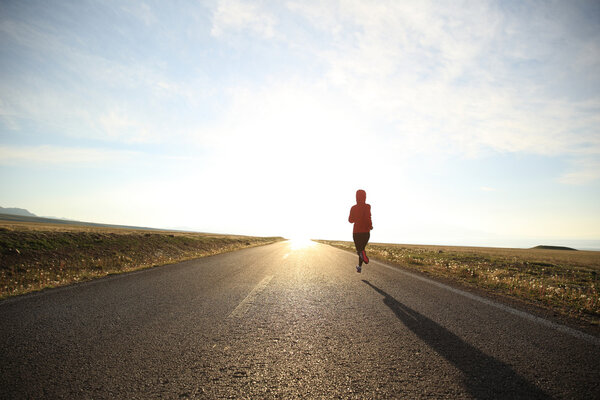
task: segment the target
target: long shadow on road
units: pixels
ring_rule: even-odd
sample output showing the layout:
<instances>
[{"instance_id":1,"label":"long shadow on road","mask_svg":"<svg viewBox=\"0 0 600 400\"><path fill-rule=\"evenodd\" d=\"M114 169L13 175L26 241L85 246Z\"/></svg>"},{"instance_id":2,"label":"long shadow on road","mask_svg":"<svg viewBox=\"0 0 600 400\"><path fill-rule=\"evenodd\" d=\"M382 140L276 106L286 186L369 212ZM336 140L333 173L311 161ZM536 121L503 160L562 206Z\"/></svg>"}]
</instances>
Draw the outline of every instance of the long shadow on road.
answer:
<instances>
[{"instance_id":1,"label":"long shadow on road","mask_svg":"<svg viewBox=\"0 0 600 400\"><path fill-rule=\"evenodd\" d=\"M383 301L395 314L400 321L436 352L458 368L463 373L465 378L464 383L469 393L477 399L495 398L509 398L546 399L550 396L515 372L510 366L484 353L463 340L437 323L399 302L387 293L366 280L362 281L368 285L384 297Z\"/></svg>"}]
</instances>

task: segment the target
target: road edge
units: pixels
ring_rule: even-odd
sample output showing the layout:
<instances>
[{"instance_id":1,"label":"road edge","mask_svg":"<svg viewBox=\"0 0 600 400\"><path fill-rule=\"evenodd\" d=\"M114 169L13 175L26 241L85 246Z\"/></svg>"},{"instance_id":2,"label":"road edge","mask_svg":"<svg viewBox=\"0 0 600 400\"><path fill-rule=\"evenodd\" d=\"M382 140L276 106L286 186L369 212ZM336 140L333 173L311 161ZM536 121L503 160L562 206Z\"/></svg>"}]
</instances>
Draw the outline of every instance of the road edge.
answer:
<instances>
[{"instance_id":1,"label":"road edge","mask_svg":"<svg viewBox=\"0 0 600 400\"><path fill-rule=\"evenodd\" d=\"M385 268L396 271L463 296L475 300L520 317L535 322L594 344L600 346L600 328L590 325L582 325L582 321L558 314L553 311L519 299L512 298L478 288L467 286L451 280L432 276L418 271L406 269L400 265L388 263L371 258L370 263L379 265ZM325 245L356 257L353 252L323 243L318 244Z\"/></svg>"}]
</instances>

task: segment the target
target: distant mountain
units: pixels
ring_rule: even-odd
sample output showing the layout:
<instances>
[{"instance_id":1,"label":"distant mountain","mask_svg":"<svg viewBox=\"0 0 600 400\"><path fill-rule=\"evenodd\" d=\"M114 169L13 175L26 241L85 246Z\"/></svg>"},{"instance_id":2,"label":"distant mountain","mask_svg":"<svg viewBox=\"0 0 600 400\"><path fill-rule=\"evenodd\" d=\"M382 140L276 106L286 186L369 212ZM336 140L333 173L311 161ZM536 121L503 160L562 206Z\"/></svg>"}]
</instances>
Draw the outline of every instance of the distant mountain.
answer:
<instances>
[{"instance_id":1,"label":"distant mountain","mask_svg":"<svg viewBox=\"0 0 600 400\"><path fill-rule=\"evenodd\" d=\"M33 217L37 217L38 216L34 214L25 209L17 208L8 208L0 207L0 214L5 214L23 216Z\"/></svg>"},{"instance_id":2,"label":"distant mountain","mask_svg":"<svg viewBox=\"0 0 600 400\"><path fill-rule=\"evenodd\" d=\"M539 245L532 248L533 249L555 250L576 250L576 249L568 247L562 246L557 246L543 245Z\"/></svg>"},{"instance_id":3,"label":"distant mountain","mask_svg":"<svg viewBox=\"0 0 600 400\"><path fill-rule=\"evenodd\" d=\"M162 230L155 228L122 225L118 225L97 223L78 221L70 220L62 218L44 217L39 217L23 209L13 208L4 208L0 207L0 221L23 222L49 224L75 225L80 226L105 227L106 228L132 229L137 230ZM9 210L19 210L19 212L24 212L29 214L19 214L6 212Z\"/></svg>"}]
</instances>

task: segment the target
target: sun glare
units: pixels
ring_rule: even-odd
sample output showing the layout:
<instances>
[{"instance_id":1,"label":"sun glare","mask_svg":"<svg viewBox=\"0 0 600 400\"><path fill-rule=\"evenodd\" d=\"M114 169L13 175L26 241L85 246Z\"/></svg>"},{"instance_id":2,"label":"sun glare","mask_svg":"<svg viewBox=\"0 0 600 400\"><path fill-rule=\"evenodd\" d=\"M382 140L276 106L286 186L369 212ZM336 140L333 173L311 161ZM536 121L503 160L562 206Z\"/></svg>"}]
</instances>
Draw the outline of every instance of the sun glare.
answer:
<instances>
[{"instance_id":1,"label":"sun glare","mask_svg":"<svg viewBox=\"0 0 600 400\"><path fill-rule=\"evenodd\" d=\"M315 245L316 243L309 239L310 238L302 237L294 237L290 239L289 244L291 249L294 250L298 250L307 248Z\"/></svg>"}]
</instances>

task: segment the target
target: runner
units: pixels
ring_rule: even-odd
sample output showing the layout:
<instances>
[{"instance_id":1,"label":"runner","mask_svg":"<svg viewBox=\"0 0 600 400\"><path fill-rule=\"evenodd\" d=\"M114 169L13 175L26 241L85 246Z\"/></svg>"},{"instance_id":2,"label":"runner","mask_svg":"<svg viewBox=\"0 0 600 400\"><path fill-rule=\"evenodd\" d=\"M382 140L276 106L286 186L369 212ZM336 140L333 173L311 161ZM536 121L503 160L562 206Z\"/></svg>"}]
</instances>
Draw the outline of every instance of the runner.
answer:
<instances>
[{"instance_id":1,"label":"runner","mask_svg":"<svg viewBox=\"0 0 600 400\"><path fill-rule=\"evenodd\" d=\"M357 204L351 207L349 218L349 222L354 224L353 233L353 237L357 253L359 257L359 262L356 268L357 273L361 273L363 261L367 265L369 262L365 249L370 237L370 230L373 229L371 217L371 206L366 203L366 192L363 190L357 190L356 195Z\"/></svg>"}]
</instances>

